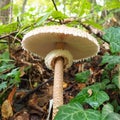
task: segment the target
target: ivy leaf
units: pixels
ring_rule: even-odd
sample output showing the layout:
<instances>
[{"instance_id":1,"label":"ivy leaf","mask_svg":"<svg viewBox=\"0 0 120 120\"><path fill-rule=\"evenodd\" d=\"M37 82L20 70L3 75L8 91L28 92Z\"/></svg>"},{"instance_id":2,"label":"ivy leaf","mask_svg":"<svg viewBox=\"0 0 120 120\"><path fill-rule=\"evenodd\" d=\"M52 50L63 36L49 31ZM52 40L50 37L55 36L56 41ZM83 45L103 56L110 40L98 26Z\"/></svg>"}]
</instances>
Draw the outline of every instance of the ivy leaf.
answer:
<instances>
[{"instance_id":1,"label":"ivy leaf","mask_svg":"<svg viewBox=\"0 0 120 120\"><path fill-rule=\"evenodd\" d=\"M77 102L77 101L82 104L86 101L84 100L89 97L88 90L90 89L93 93L93 89L94 91L98 91L102 88L99 87L101 87L101 83L97 83L95 84L90 86L83 89L81 90L83 91L81 91L77 94L75 98L74 98L69 102Z\"/></svg>"},{"instance_id":2,"label":"ivy leaf","mask_svg":"<svg viewBox=\"0 0 120 120\"><path fill-rule=\"evenodd\" d=\"M90 75L90 71L88 70L80 73L75 74L75 80L79 82L86 82L88 79Z\"/></svg>"},{"instance_id":3,"label":"ivy leaf","mask_svg":"<svg viewBox=\"0 0 120 120\"><path fill-rule=\"evenodd\" d=\"M115 75L112 80L112 81L120 90L120 83L119 76L117 75Z\"/></svg>"},{"instance_id":4,"label":"ivy leaf","mask_svg":"<svg viewBox=\"0 0 120 120\"><path fill-rule=\"evenodd\" d=\"M120 120L120 114L114 112L114 109L112 105L111 104L107 104L103 106L102 113L102 120Z\"/></svg>"},{"instance_id":5,"label":"ivy leaf","mask_svg":"<svg viewBox=\"0 0 120 120\"><path fill-rule=\"evenodd\" d=\"M106 120L120 120L120 114L113 112L114 113L110 113L105 119Z\"/></svg>"},{"instance_id":6,"label":"ivy leaf","mask_svg":"<svg viewBox=\"0 0 120 120\"><path fill-rule=\"evenodd\" d=\"M78 102L81 104L87 103L92 107L95 109L97 108L106 101L109 100L109 96L105 92L100 89L103 89L105 85L106 84L108 83L97 83L93 85L85 88L80 91L81 92L77 94L77 96L70 101L71 103ZM90 96L88 90L91 90L92 92L92 93Z\"/></svg>"},{"instance_id":7,"label":"ivy leaf","mask_svg":"<svg viewBox=\"0 0 120 120\"><path fill-rule=\"evenodd\" d=\"M107 116L114 111L114 109L112 105L111 104L107 104L103 106L102 111L102 120L107 120L105 119L106 117Z\"/></svg>"},{"instance_id":8,"label":"ivy leaf","mask_svg":"<svg viewBox=\"0 0 120 120\"><path fill-rule=\"evenodd\" d=\"M70 103L66 105L60 107L59 110L59 111L55 117L55 119L53 120L100 120L100 112L95 110L90 109L86 110L84 110L82 106L77 102L75 103Z\"/></svg>"},{"instance_id":9,"label":"ivy leaf","mask_svg":"<svg viewBox=\"0 0 120 120\"><path fill-rule=\"evenodd\" d=\"M109 97L106 92L102 91L99 91L95 92L94 90L95 94L94 92L92 96L85 99L85 102L89 104L89 105L95 109L96 109L106 101L110 100L109 99Z\"/></svg>"},{"instance_id":10,"label":"ivy leaf","mask_svg":"<svg viewBox=\"0 0 120 120\"><path fill-rule=\"evenodd\" d=\"M111 42L110 45L110 49L112 53L116 53L120 52L120 43Z\"/></svg>"},{"instance_id":11,"label":"ivy leaf","mask_svg":"<svg viewBox=\"0 0 120 120\"><path fill-rule=\"evenodd\" d=\"M108 55L107 54L103 56L102 59L101 65L102 63L102 65L107 63L110 64L119 64L120 62L120 56L116 56Z\"/></svg>"},{"instance_id":12,"label":"ivy leaf","mask_svg":"<svg viewBox=\"0 0 120 120\"><path fill-rule=\"evenodd\" d=\"M109 43L110 45L110 49L112 53L119 53L120 51L120 27L116 27L115 29L115 27L111 27L111 28L105 30L105 34L103 35L103 39Z\"/></svg>"}]
</instances>

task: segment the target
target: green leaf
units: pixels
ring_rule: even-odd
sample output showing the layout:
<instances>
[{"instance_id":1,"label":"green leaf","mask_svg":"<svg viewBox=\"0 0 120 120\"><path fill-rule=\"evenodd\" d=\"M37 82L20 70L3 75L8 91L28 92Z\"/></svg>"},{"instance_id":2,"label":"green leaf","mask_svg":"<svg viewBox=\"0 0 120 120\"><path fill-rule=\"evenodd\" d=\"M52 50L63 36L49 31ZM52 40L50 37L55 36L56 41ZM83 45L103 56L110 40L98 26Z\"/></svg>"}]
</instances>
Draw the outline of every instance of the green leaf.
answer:
<instances>
[{"instance_id":1,"label":"green leaf","mask_svg":"<svg viewBox=\"0 0 120 120\"><path fill-rule=\"evenodd\" d=\"M113 55L107 55L107 54L103 56L102 59L101 65L102 63L102 65L107 63L110 64L119 64L120 62L120 56L113 56L115 55L111 56Z\"/></svg>"},{"instance_id":2,"label":"green leaf","mask_svg":"<svg viewBox=\"0 0 120 120\"><path fill-rule=\"evenodd\" d=\"M101 30L103 27L99 24L92 20L86 20L84 23L92 26L96 28Z\"/></svg>"},{"instance_id":3,"label":"green leaf","mask_svg":"<svg viewBox=\"0 0 120 120\"><path fill-rule=\"evenodd\" d=\"M13 68L14 68L14 64L5 64L0 67L0 72L5 72L3 71L9 70Z\"/></svg>"},{"instance_id":4,"label":"green leaf","mask_svg":"<svg viewBox=\"0 0 120 120\"><path fill-rule=\"evenodd\" d=\"M62 20L66 18L67 18L67 16L61 12L59 11L53 11L51 15L54 19Z\"/></svg>"},{"instance_id":5,"label":"green leaf","mask_svg":"<svg viewBox=\"0 0 120 120\"><path fill-rule=\"evenodd\" d=\"M84 110L82 106L78 103L69 103L69 104L62 106L59 108L59 111L55 117L55 119L53 120L100 120L100 112L95 110L90 109L86 110Z\"/></svg>"},{"instance_id":6,"label":"green leaf","mask_svg":"<svg viewBox=\"0 0 120 120\"><path fill-rule=\"evenodd\" d=\"M113 112L114 113L110 113L105 119L106 120L120 120L120 114Z\"/></svg>"},{"instance_id":7,"label":"green leaf","mask_svg":"<svg viewBox=\"0 0 120 120\"><path fill-rule=\"evenodd\" d=\"M112 80L112 81L120 90L120 85L119 76L117 75L115 75Z\"/></svg>"},{"instance_id":8,"label":"green leaf","mask_svg":"<svg viewBox=\"0 0 120 120\"><path fill-rule=\"evenodd\" d=\"M88 87L85 88L77 94L77 96L70 101L71 103L78 102L81 104L87 103L93 107L95 109L99 107L101 105L106 101L109 100L109 96L103 91L101 90L105 88L105 87L108 82L104 82L102 83L97 83ZM88 90L91 90L92 94L90 96Z\"/></svg>"},{"instance_id":9,"label":"green leaf","mask_svg":"<svg viewBox=\"0 0 120 120\"><path fill-rule=\"evenodd\" d=\"M111 104L107 104L103 106L102 111L102 120L120 120L120 114L114 112L114 109L112 105Z\"/></svg>"},{"instance_id":10,"label":"green leaf","mask_svg":"<svg viewBox=\"0 0 120 120\"><path fill-rule=\"evenodd\" d=\"M103 37L106 41L110 43L110 42L114 42L117 43L115 42L120 43L119 36L120 38L120 27L111 27L105 30L105 35L104 33Z\"/></svg>"},{"instance_id":11,"label":"green leaf","mask_svg":"<svg viewBox=\"0 0 120 120\"><path fill-rule=\"evenodd\" d=\"M0 55L0 62L1 60L2 59L10 59L9 56L9 52L7 51L5 52L4 53Z\"/></svg>"},{"instance_id":12,"label":"green leaf","mask_svg":"<svg viewBox=\"0 0 120 120\"><path fill-rule=\"evenodd\" d=\"M9 33L17 30L17 22L15 22L8 24L4 25L0 25L0 34L8 34Z\"/></svg>"},{"instance_id":13,"label":"green leaf","mask_svg":"<svg viewBox=\"0 0 120 120\"><path fill-rule=\"evenodd\" d=\"M7 74L8 77L15 77L19 75L18 72L19 74L19 68L17 68L13 69L10 73Z\"/></svg>"},{"instance_id":14,"label":"green leaf","mask_svg":"<svg viewBox=\"0 0 120 120\"><path fill-rule=\"evenodd\" d=\"M88 79L90 75L90 71L88 70L80 73L75 74L75 80L79 82L86 82Z\"/></svg>"},{"instance_id":15,"label":"green leaf","mask_svg":"<svg viewBox=\"0 0 120 120\"><path fill-rule=\"evenodd\" d=\"M7 77L11 79L10 82L12 84L18 84L20 81L20 73L19 68L16 68L11 71L11 72L6 75Z\"/></svg>"},{"instance_id":16,"label":"green leaf","mask_svg":"<svg viewBox=\"0 0 120 120\"><path fill-rule=\"evenodd\" d=\"M119 112L120 110L120 106L117 100L118 99L114 99L111 104L113 105L115 109L114 110L115 112Z\"/></svg>"},{"instance_id":17,"label":"green leaf","mask_svg":"<svg viewBox=\"0 0 120 120\"><path fill-rule=\"evenodd\" d=\"M87 0L82 0L80 1L79 10L79 14L78 12L79 16L83 16L84 14L88 14L90 11L91 7L91 3Z\"/></svg>"},{"instance_id":18,"label":"green leaf","mask_svg":"<svg viewBox=\"0 0 120 120\"><path fill-rule=\"evenodd\" d=\"M113 112L114 110L113 106L111 104L107 104L103 106L102 111L102 120L107 120L105 119L106 117L107 116Z\"/></svg>"},{"instance_id":19,"label":"green leaf","mask_svg":"<svg viewBox=\"0 0 120 120\"><path fill-rule=\"evenodd\" d=\"M110 49L112 53L119 53L120 51L120 43L111 42L110 45Z\"/></svg>"},{"instance_id":20,"label":"green leaf","mask_svg":"<svg viewBox=\"0 0 120 120\"><path fill-rule=\"evenodd\" d=\"M110 45L110 49L112 53L119 53L120 51L120 27L116 27L115 29L115 27L111 27L111 28L105 30L105 34L103 35L103 39L109 43Z\"/></svg>"},{"instance_id":21,"label":"green leaf","mask_svg":"<svg viewBox=\"0 0 120 120\"><path fill-rule=\"evenodd\" d=\"M106 2L106 9L110 10L120 8L120 1L118 0L109 0L107 1Z\"/></svg>"},{"instance_id":22,"label":"green leaf","mask_svg":"<svg viewBox=\"0 0 120 120\"><path fill-rule=\"evenodd\" d=\"M53 12L49 12L47 13L43 16L39 18L38 19L36 23L36 26L38 26L42 24L42 23L46 21L51 14Z\"/></svg>"},{"instance_id":23,"label":"green leaf","mask_svg":"<svg viewBox=\"0 0 120 120\"><path fill-rule=\"evenodd\" d=\"M107 95L108 94L103 91L96 91L98 92L94 91L93 92L92 96L85 99L85 102L89 104L89 105L95 109L96 109L106 101L110 100L109 99L109 96Z\"/></svg>"},{"instance_id":24,"label":"green leaf","mask_svg":"<svg viewBox=\"0 0 120 120\"><path fill-rule=\"evenodd\" d=\"M2 82L0 85L0 91L3 89L7 88L7 82Z\"/></svg>"}]
</instances>

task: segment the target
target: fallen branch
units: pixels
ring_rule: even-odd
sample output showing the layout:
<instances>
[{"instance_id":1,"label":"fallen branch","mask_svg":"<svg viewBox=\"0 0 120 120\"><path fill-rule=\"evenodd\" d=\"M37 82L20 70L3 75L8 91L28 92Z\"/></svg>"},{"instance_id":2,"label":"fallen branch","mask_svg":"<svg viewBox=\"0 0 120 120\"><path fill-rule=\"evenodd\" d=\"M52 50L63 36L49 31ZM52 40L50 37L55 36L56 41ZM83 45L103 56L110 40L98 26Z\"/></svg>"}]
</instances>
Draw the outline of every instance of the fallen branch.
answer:
<instances>
[{"instance_id":1,"label":"fallen branch","mask_svg":"<svg viewBox=\"0 0 120 120\"><path fill-rule=\"evenodd\" d=\"M18 104L19 104L23 102L27 99L28 99L30 95L34 93L40 88L47 83L53 80L53 77L50 78L46 81L39 85L34 89L29 91L26 95L16 102Z\"/></svg>"}]
</instances>

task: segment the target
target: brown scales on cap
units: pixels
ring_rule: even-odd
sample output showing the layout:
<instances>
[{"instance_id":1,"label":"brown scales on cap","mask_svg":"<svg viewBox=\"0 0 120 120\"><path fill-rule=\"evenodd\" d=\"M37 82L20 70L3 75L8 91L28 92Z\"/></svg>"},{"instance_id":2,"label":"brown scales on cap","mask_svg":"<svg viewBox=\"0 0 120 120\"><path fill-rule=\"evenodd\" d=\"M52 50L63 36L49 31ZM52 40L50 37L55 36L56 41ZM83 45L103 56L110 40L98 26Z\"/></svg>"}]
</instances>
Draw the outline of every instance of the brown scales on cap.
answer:
<instances>
[{"instance_id":1,"label":"brown scales on cap","mask_svg":"<svg viewBox=\"0 0 120 120\"><path fill-rule=\"evenodd\" d=\"M27 33L24 37L22 43L22 45L24 49L32 52L44 58L45 56L45 62L47 67L54 70L54 79L53 98L53 102L54 100L53 107L53 120L58 110L57 108L63 104L63 90L62 86L63 80L63 69L65 69L71 66L73 60L76 61L82 60L96 55L99 50L99 46L97 40L89 34L85 32L80 30L80 29L68 27L63 25L59 25L61 26L48 26L37 28ZM63 67L65 66L66 68Z\"/></svg>"}]
</instances>

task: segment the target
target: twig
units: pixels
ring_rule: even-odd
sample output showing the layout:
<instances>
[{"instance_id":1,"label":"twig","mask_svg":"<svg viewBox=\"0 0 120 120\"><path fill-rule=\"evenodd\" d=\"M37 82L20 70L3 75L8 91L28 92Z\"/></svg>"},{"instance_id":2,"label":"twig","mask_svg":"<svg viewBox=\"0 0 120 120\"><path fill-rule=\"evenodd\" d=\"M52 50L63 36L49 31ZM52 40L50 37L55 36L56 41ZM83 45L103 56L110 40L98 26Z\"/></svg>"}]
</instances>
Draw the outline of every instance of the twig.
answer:
<instances>
[{"instance_id":1,"label":"twig","mask_svg":"<svg viewBox=\"0 0 120 120\"><path fill-rule=\"evenodd\" d=\"M56 4L54 0L52 0L54 6L56 11L58 11Z\"/></svg>"},{"instance_id":2,"label":"twig","mask_svg":"<svg viewBox=\"0 0 120 120\"><path fill-rule=\"evenodd\" d=\"M19 32L17 31L13 31L15 32L12 32L6 35L0 36L0 39L3 39L10 36L11 35L15 36L13 35Z\"/></svg>"},{"instance_id":3,"label":"twig","mask_svg":"<svg viewBox=\"0 0 120 120\"><path fill-rule=\"evenodd\" d=\"M21 40L19 38L15 37L12 35L9 36L15 40L19 41L21 44Z\"/></svg>"},{"instance_id":4,"label":"twig","mask_svg":"<svg viewBox=\"0 0 120 120\"><path fill-rule=\"evenodd\" d=\"M56 11L58 11L57 6L54 0L52 0L52 2ZM62 24L62 21L60 20L59 19L59 23Z\"/></svg>"},{"instance_id":5,"label":"twig","mask_svg":"<svg viewBox=\"0 0 120 120\"><path fill-rule=\"evenodd\" d=\"M79 23L87 30L91 33L92 33L102 40L105 41L102 36L103 36L103 32L97 29L98 28L91 27L93 26L83 24L79 19L75 18L68 18L70 19L65 19L63 22L63 24L67 24L67 23L75 21ZM107 41L106 40L106 42L107 42Z\"/></svg>"},{"instance_id":6,"label":"twig","mask_svg":"<svg viewBox=\"0 0 120 120\"><path fill-rule=\"evenodd\" d=\"M26 95L16 102L18 104L19 104L25 101L30 95L34 93L41 87L47 83L53 80L53 77L50 78L46 81L39 85L34 89L29 91Z\"/></svg>"}]
</instances>

